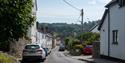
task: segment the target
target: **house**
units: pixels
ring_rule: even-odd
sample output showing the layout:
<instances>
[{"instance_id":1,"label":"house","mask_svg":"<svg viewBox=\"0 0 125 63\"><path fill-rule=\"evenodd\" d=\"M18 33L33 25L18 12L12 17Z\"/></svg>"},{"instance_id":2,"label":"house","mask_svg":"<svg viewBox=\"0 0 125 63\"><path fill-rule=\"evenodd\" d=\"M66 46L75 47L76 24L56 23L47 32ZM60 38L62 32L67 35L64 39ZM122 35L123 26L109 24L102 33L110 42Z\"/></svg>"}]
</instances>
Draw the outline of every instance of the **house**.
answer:
<instances>
[{"instance_id":1,"label":"house","mask_svg":"<svg viewBox=\"0 0 125 63\"><path fill-rule=\"evenodd\" d=\"M36 43L37 43L41 44L44 48L48 48L51 49L52 47L52 35L48 33L45 33L41 32L38 30L37 34L37 38Z\"/></svg>"},{"instance_id":2,"label":"house","mask_svg":"<svg viewBox=\"0 0 125 63\"><path fill-rule=\"evenodd\" d=\"M31 42L36 42L36 36L37 30L36 25L36 21L32 24L33 25L29 27L28 32L28 34L27 32L29 39L30 37ZM37 7L37 0L32 0L33 2L32 15L34 17L36 17Z\"/></svg>"},{"instance_id":3,"label":"house","mask_svg":"<svg viewBox=\"0 0 125 63\"><path fill-rule=\"evenodd\" d=\"M100 44L101 42L100 47L100 54L106 56L119 59L124 60L125 60L125 34L124 36L125 32L125 0L113 0L105 6L106 8L106 9L102 18L98 29L100 32Z\"/></svg>"},{"instance_id":4,"label":"house","mask_svg":"<svg viewBox=\"0 0 125 63\"><path fill-rule=\"evenodd\" d=\"M36 36L37 36L36 40L37 38L36 43L38 43L42 45L42 47L51 49L52 47L52 35L50 31L49 33L49 31L46 27L42 26L38 21L37 24L37 33Z\"/></svg>"},{"instance_id":5,"label":"house","mask_svg":"<svg viewBox=\"0 0 125 63\"><path fill-rule=\"evenodd\" d=\"M98 26L100 25L98 23L92 27L89 31L89 32L98 33L99 33Z\"/></svg>"}]
</instances>

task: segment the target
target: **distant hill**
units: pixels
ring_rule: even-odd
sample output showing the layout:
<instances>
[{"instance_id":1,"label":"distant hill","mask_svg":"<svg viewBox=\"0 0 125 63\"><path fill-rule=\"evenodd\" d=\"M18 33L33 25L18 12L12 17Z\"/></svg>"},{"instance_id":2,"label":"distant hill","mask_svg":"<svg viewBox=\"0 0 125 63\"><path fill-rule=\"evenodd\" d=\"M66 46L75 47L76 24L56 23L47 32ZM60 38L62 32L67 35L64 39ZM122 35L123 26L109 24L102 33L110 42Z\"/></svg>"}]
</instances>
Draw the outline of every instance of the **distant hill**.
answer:
<instances>
[{"instance_id":1,"label":"distant hill","mask_svg":"<svg viewBox=\"0 0 125 63\"><path fill-rule=\"evenodd\" d=\"M81 25L79 24L74 24L60 23L39 23L39 26L38 27L43 30L43 28L46 28L48 32L53 32L57 33L61 36L63 37L68 36L74 34L79 34L81 31ZM91 21L87 22L84 22L84 26L83 24L84 28L84 32L85 32L89 30L95 25L96 25L98 21L94 21L90 22Z\"/></svg>"}]
</instances>

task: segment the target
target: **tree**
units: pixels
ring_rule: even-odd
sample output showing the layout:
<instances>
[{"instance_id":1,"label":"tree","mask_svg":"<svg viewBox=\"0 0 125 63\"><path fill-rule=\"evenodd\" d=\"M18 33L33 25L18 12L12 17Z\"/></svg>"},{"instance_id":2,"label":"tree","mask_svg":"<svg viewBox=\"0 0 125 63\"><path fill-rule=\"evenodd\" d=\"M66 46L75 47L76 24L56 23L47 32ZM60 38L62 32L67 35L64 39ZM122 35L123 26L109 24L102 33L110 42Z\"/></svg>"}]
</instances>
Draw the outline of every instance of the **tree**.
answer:
<instances>
[{"instance_id":1,"label":"tree","mask_svg":"<svg viewBox=\"0 0 125 63\"><path fill-rule=\"evenodd\" d=\"M85 33L81 33L80 36L78 36L79 41L81 38L84 42L85 41L93 35L93 33L89 32L83 32Z\"/></svg>"},{"instance_id":2,"label":"tree","mask_svg":"<svg viewBox=\"0 0 125 63\"><path fill-rule=\"evenodd\" d=\"M99 33L93 33L93 35L85 41L86 44L91 45L93 41L99 41L100 35Z\"/></svg>"},{"instance_id":3,"label":"tree","mask_svg":"<svg viewBox=\"0 0 125 63\"><path fill-rule=\"evenodd\" d=\"M26 38L27 31L29 26L31 26L31 25L35 20L35 19L32 15L32 6L33 6L32 2L33 4L32 0L0 0L0 35L1 33L0 38L0 44L5 43L8 45L9 43L8 41L11 39L18 40L20 38L25 36Z\"/></svg>"},{"instance_id":4,"label":"tree","mask_svg":"<svg viewBox=\"0 0 125 63\"><path fill-rule=\"evenodd\" d=\"M92 44L93 41L98 41L100 37L100 34L98 33L86 32L81 34L79 34L81 35L77 37L80 41L81 37L83 41L85 44Z\"/></svg>"}]
</instances>

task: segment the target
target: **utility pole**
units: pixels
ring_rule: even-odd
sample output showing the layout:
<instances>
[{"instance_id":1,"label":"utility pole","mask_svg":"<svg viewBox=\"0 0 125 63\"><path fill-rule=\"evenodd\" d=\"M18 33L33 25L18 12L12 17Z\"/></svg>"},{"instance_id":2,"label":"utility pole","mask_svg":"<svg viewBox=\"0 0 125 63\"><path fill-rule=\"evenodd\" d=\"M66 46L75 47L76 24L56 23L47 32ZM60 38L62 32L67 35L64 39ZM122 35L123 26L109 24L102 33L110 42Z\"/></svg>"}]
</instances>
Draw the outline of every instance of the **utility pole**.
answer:
<instances>
[{"instance_id":1,"label":"utility pole","mask_svg":"<svg viewBox=\"0 0 125 63\"><path fill-rule=\"evenodd\" d=\"M84 12L82 8L81 10L81 32L85 31L83 29L83 22Z\"/></svg>"},{"instance_id":2,"label":"utility pole","mask_svg":"<svg viewBox=\"0 0 125 63\"><path fill-rule=\"evenodd\" d=\"M55 46L55 41L54 38L55 40L54 34L52 31L51 35L52 33L52 50Z\"/></svg>"},{"instance_id":3,"label":"utility pole","mask_svg":"<svg viewBox=\"0 0 125 63\"><path fill-rule=\"evenodd\" d=\"M83 33L84 32L83 27L83 20L84 12L82 8L81 10L81 33ZM82 45L83 41L82 36L80 39L80 42Z\"/></svg>"},{"instance_id":4,"label":"utility pole","mask_svg":"<svg viewBox=\"0 0 125 63\"><path fill-rule=\"evenodd\" d=\"M81 33L84 32L83 27L83 21L84 13L83 9L80 10L80 9L71 4L65 0L62 0L71 7L77 10L78 11L81 11L81 16L80 14L81 18ZM82 37L80 40L81 44L83 40L82 41Z\"/></svg>"},{"instance_id":5,"label":"utility pole","mask_svg":"<svg viewBox=\"0 0 125 63\"><path fill-rule=\"evenodd\" d=\"M83 29L83 19L84 13L83 9L80 10L80 9L71 4L65 0L62 1L64 2L70 6L71 7L78 11L82 11L81 12L81 34L84 30Z\"/></svg>"}]
</instances>

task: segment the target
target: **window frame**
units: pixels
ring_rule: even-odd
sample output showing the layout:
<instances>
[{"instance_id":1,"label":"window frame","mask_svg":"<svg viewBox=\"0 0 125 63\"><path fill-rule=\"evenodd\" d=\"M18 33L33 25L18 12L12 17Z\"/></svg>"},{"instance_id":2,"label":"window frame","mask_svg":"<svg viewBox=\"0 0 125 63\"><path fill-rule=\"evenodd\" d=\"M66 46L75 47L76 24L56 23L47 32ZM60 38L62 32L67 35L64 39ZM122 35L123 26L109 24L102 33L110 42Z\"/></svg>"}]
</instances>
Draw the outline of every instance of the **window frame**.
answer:
<instances>
[{"instance_id":1,"label":"window frame","mask_svg":"<svg viewBox=\"0 0 125 63\"><path fill-rule=\"evenodd\" d=\"M112 44L118 44L118 30L113 30L112 33L112 42L113 40Z\"/></svg>"}]
</instances>

